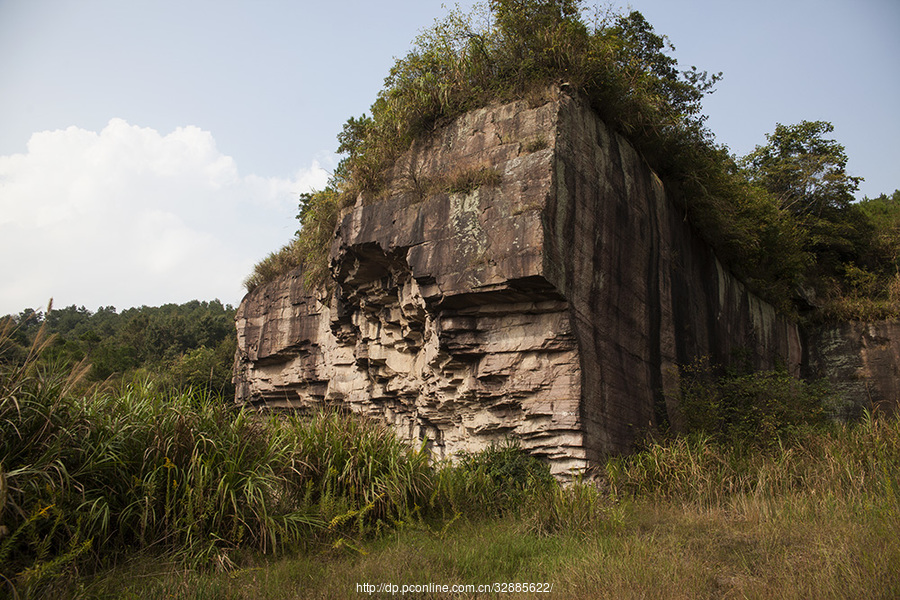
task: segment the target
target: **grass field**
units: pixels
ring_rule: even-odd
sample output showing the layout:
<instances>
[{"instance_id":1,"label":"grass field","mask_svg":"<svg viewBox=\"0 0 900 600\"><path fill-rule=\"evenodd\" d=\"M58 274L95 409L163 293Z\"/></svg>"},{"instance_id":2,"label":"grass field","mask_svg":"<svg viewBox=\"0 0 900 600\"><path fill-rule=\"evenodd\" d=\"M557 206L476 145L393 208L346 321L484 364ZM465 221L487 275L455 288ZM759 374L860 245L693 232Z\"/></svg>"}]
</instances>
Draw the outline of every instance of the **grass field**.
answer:
<instances>
[{"instance_id":1,"label":"grass field","mask_svg":"<svg viewBox=\"0 0 900 600\"><path fill-rule=\"evenodd\" d=\"M159 558L135 557L127 565L105 572L80 589L85 597L158 599L169 598L318 598L389 597L389 593L365 593L361 584L408 586L433 584L474 586L506 582L551 584L550 593L435 593L405 594L416 598L491 598L514 597L604 598L893 598L900 596L900 546L897 502L882 497L850 502L836 495L799 492L778 498L737 497L722 507L703 507L671 501L634 500L621 502L608 511L606 523L590 531L539 535L527 519L512 517L476 521L457 521L442 532L420 526L409 526L365 544L359 550L323 548L274 560L247 554L234 571L224 573L190 571Z\"/></svg>"},{"instance_id":2,"label":"grass field","mask_svg":"<svg viewBox=\"0 0 900 600\"><path fill-rule=\"evenodd\" d=\"M431 464L425 451L403 445L384 427L349 414L328 411L309 418L253 415L210 395L168 391L149 381L126 382L114 388L79 386L80 369L64 369L40 360L41 339L23 364L0 363L0 598L197 598L339 598L399 595L418 598L533 597L593 598L898 598L900 589L900 419L868 415L859 423L798 428L782 440L757 447L723 442L698 434L651 442L631 456L610 460L595 478L562 486L551 477L546 466L511 442L460 458L455 464Z\"/></svg>"}]
</instances>

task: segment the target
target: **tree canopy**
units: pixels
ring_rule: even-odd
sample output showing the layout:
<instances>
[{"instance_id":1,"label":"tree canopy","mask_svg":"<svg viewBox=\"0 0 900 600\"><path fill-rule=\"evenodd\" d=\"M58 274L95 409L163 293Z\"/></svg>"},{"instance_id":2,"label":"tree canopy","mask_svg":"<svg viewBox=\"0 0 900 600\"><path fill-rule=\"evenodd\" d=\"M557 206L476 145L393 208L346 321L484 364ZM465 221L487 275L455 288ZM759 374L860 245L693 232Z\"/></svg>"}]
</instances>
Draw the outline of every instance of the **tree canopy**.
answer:
<instances>
[{"instance_id":1,"label":"tree canopy","mask_svg":"<svg viewBox=\"0 0 900 600\"><path fill-rule=\"evenodd\" d=\"M858 317L877 318L900 314L900 296L890 290L897 285L899 242L890 233L892 223L900 222L900 207L892 205L887 196L856 203L854 196L862 179L847 172L848 159L844 146L827 135L834 131L833 125L825 121L803 121L793 125L777 124L773 133L766 135L767 144L758 146L740 161L744 173L750 182L764 189L793 222L803 251L809 256L809 267L805 269L803 283L815 290L827 313L843 318Z\"/></svg>"},{"instance_id":2,"label":"tree canopy","mask_svg":"<svg viewBox=\"0 0 900 600\"><path fill-rule=\"evenodd\" d=\"M95 312L74 305L63 308L38 311L27 309L17 315L0 318L0 326L8 326L12 334L8 344L0 349L0 362L21 362L41 329L51 338L41 360L70 366L85 360L90 366L86 380L96 382L142 373L179 388L194 386L232 396L231 372L236 344L233 308L218 301L204 302L194 300L180 305L169 304L158 307L131 308L118 313L113 306L101 307Z\"/></svg>"},{"instance_id":3,"label":"tree canopy","mask_svg":"<svg viewBox=\"0 0 900 600\"><path fill-rule=\"evenodd\" d=\"M797 124L788 126L777 124L773 133L766 135L767 144L759 146L742 160L751 181L761 185L774 195L782 208L801 218L809 216L824 218L830 211L846 209L854 200L854 194L863 178L849 175L846 170L847 156L843 146L834 140L825 138L825 134L833 133L834 128L831 123L823 121L803 121Z\"/></svg>"}]
</instances>

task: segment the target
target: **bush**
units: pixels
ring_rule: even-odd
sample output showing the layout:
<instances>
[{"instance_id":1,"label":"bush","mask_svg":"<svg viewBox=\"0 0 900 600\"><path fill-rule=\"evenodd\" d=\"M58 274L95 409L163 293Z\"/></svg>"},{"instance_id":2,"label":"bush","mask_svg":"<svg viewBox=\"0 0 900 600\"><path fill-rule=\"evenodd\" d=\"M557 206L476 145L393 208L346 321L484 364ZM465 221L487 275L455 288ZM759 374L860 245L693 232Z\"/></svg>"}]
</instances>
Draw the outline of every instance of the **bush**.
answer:
<instances>
[{"instance_id":1,"label":"bush","mask_svg":"<svg viewBox=\"0 0 900 600\"><path fill-rule=\"evenodd\" d=\"M185 391L190 389L203 390L212 395L220 396L224 399L233 398L236 391L232 382L233 368L233 363L236 347L236 336L224 339L214 348L202 346L186 352L173 361L161 378L172 383L176 389Z\"/></svg>"},{"instance_id":2,"label":"bush","mask_svg":"<svg viewBox=\"0 0 900 600\"><path fill-rule=\"evenodd\" d=\"M501 444L492 443L488 448L476 453L461 453L456 458L457 463L444 465L439 471L435 491L432 498L432 505L440 511L449 509L452 513L470 516L496 516L517 508L528 496L545 491L557 485L546 464L523 450L516 440L508 440Z\"/></svg>"},{"instance_id":3,"label":"bush","mask_svg":"<svg viewBox=\"0 0 900 600\"><path fill-rule=\"evenodd\" d=\"M822 384L812 384L796 379L784 370L754 371L718 368L710 364L706 357L680 369L681 384L678 405L684 430L687 434L698 433L709 436L712 440L745 448L772 446L793 435L804 426L822 422L824 414L825 389Z\"/></svg>"}]
</instances>

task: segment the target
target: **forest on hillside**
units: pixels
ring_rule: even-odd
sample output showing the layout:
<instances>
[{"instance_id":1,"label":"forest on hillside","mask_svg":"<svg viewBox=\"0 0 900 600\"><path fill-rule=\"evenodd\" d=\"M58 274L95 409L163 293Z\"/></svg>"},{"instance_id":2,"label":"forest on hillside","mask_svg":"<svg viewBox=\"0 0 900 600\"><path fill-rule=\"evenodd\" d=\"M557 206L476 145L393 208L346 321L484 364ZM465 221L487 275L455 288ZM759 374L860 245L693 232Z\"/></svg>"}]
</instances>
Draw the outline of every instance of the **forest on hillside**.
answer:
<instances>
[{"instance_id":1,"label":"forest on hillside","mask_svg":"<svg viewBox=\"0 0 900 600\"><path fill-rule=\"evenodd\" d=\"M42 353L41 361L61 369L70 369L81 364L86 368L83 384L114 383L137 378L148 378L176 390L203 389L230 399L234 393L231 377L236 343L234 320L235 308L217 301L193 301L182 304L168 304L157 307L142 306L117 312L113 306L101 307L94 311L74 305L63 308L49 307L45 310L26 309L17 314L0 318L0 326L9 329L9 340L0 351L0 363L15 364L25 360L39 334L47 338L47 346Z\"/></svg>"}]
</instances>

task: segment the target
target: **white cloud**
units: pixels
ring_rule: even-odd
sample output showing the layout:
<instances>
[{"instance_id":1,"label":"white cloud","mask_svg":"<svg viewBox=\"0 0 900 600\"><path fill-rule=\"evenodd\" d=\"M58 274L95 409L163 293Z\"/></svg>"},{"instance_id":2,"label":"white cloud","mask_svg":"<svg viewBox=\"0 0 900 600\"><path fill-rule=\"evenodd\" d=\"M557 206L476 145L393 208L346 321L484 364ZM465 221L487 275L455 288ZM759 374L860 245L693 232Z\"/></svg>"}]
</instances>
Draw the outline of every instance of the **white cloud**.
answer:
<instances>
[{"instance_id":1,"label":"white cloud","mask_svg":"<svg viewBox=\"0 0 900 600\"><path fill-rule=\"evenodd\" d=\"M111 304L120 309L196 299L236 303L242 295L242 282L256 261L288 240L293 232L298 193L325 186L328 173L316 162L286 178L266 178L240 174L234 160L218 151L212 134L190 125L165 135L115 118L99 133L73 127L63 130L34 133L25 153L0 158L0 315L44 305L51 296L58 307L75 303L93 309Z\"/></svg>"}]
</instances>

